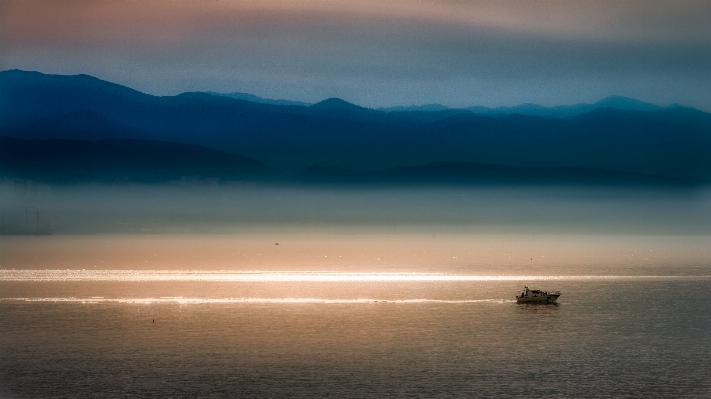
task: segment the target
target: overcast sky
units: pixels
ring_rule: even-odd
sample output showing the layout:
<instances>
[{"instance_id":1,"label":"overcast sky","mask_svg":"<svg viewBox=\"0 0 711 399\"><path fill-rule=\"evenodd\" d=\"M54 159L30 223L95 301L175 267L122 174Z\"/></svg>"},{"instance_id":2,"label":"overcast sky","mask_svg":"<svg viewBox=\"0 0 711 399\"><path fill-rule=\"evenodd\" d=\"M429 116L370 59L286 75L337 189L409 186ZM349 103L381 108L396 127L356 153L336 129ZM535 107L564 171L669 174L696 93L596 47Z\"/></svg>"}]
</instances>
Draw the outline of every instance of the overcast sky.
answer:
<instances>
[{"instance_id":1,"label":"overcast sky","mask_svg":"<svg viewBox=\"0 0 711 399\"><path fill-rule=\"evenodd\" d=\"M61 74L85 73L155 95L171 95L186 91L247 92L266 97L316 102L334 96L368 107L436 103L452 106L484 105L493 106L532 102L548 105L593 102L610 95L624 95L664 105L677 102L711 112L711 1L591 0L570 1L502 0L459 1L439 0L137 0L64 1L60 0L0 0L0 69L20 69Z\"/></svg>"}]
</instances>

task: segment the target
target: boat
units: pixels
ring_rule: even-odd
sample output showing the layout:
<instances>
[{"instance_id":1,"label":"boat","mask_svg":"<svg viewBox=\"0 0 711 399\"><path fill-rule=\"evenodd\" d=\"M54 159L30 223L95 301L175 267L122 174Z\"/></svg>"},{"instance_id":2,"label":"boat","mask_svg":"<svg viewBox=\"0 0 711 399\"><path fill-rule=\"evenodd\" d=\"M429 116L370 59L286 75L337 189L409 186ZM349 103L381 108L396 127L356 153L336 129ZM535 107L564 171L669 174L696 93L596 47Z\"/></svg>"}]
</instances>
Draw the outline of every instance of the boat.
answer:
<instances>
[{"instance_id":1,"label":"boat","mask_svg":"<svg viewBox=\"0 0 711 399\"><path fill-rule=\"evenodd\" d=\"M518 303L555 303L558 298L561 294L559 290L551 293L545 291L537 290L531 290L526 286L516 297Z\"/></svg>"}]
</instances>

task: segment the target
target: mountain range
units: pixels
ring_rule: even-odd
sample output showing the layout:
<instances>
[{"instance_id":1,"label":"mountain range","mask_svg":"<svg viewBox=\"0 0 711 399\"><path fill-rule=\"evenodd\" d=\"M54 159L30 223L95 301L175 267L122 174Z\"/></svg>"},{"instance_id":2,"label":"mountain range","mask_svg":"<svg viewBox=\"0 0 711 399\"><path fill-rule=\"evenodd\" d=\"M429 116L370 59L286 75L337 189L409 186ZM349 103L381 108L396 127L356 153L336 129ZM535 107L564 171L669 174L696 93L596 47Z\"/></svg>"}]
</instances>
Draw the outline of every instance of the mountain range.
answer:
<instances>
[{"instance_id":1,"label":"mountain range","mask_svg":"<svg viewBox=\"0 0 711 399\"><path fill-rule=\"evenodd\" d=\"M252 94L239 92L221 93L213 92L209 91L204 93L224 97L259 103L278 105L289 105L308 106L313 104L304 102L287 100L283 99L270 99L257 96Z\"/></svg>"},{"instance_id":2,"label":"mountain range","mask_svg":"<svg viewBox=\"0 0 711 399\"><path fill-rule=\"evenodd\" d=\"M453 113L473 113L483 115L503 115L516 114L534 116L548 116L562 118L583 114L598 108L613 108L622 110L653 111L661 110L665 108L685 108L679 104L673 104L667 107L663 107L653 104L622 96L610 96L592 104L586 103L580 103L572 105L563 105L547 107L531 103L527 103L514 106L503 106L494 108L481 106L473 106L461 108L454 108L435 103L423 105L385 107L377 108L378 111L389 112L418 112L449 111ZM204 92L208 94L259 103L278 105L290 105L309 106L314 104L304 102L281 99L269 99L246 93L238 92L224 93Z\"/></svg>"},{"instance_id":3,"label":"mountain range","mask_svg":"<svg viewBox=\"0 0 711 399\"><path fill-rule=\"evenodd\" d=\"M612 108L620 110L641 111L657 111L665 109L682 108L686 108L679 104L673 104L667 107L663 107L650 103L643 102L635 99L618 96L610 96L592 104L584 103L580 103L572 105L563 105L547 107L536 104L530 103L521 104L516 106L503 106L494 108L479 106L473 106L462 108L452 108L439 104L429 104L420 106L416 106L379 108L379 110L386 112L421 111L427 112L438 111L452 111L460 113L467 112L483 115L508 115L513 114L548 117L566 118L590 112L599 108Z\"/></svg>"},{"instance_id":4,"label":"mountain range","mask_svg":"<svg viewBox=\"0 0 711 399\"><path fill-rule=\"evenodd\" d=\"M235 165L253 162L252 174L267 175L280 171L303 176L316 170L342 171L344 176L351 172L396 170L400 168L430 165L495 165L512 168L505 175L530 170L564 171L605 170L629 176L645 175L681 179L711 180L711 114L681 106L662 107L620 97L611 97L598 103L548 108L525 104L518 107L451 109L434 105L425 109L410 108L379 110L364 108L336 98L309 105L271 100L259 101L241 93L232 96L190 92L174 96L154 96L86 75L62 76L15 70L0 72L0 129L3 137L3 173L9 169L7 147L16 155L18 146L45 146L41 157L28 152L11 160L27 164L47 158L51 152L70 151L48 140L62 140L83 149L73 151L108 154L125 140L133 150L121 149L116 157L150 168L150 163L136 161L139 154L156 156L169 143L185 145L190 151L174 158L195 157L195 162L185 160L179 173L188 173L213 156ZM244 170L237 168L225 175L235 179ZM82 162L75 152L75 168ZM154 150L140 149L151 144Z\"/></svg>"}]
</instances>

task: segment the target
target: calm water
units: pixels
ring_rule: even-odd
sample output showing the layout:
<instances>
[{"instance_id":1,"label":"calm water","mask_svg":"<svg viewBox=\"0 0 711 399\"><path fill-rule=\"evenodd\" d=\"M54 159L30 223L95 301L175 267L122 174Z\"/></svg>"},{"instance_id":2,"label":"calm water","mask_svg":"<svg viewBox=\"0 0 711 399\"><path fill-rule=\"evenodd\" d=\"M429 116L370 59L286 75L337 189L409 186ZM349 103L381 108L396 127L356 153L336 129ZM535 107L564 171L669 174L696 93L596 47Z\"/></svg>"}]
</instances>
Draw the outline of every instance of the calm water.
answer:
<instances>
[{"instance_id":1,"label":"calm water","mask_svg":"<svg viewBox=\"0 0 711 399\"><path fill-rule=\"evenodd\" d=\"M534 397L598 398L603 397L711 397L711 273L701 257L687 266L679 256L665 268L629 264L615 275L611 269L591 270L583 264L568 270L542 266L531 269L533 277L517 278L520 269L503 267L497 278L481 278L438 280L434 276L463 276L462 268L422 272L418 281L400 277L391 282L377 269L371 279L353 278L354 274L316 272L305 275L332 277L297 279L302 273L260 273L268 277L258 281L206 277L184 278L176 281L164 276L191 274L186 270L157 274L150 272L65 270L38 282L36 271L0 270L0 398L106 397ZM558 305L518 305L511 299L523 285L563 291ZM152 278L119 278L132 273Z\"/></svg>"}]
</instances>

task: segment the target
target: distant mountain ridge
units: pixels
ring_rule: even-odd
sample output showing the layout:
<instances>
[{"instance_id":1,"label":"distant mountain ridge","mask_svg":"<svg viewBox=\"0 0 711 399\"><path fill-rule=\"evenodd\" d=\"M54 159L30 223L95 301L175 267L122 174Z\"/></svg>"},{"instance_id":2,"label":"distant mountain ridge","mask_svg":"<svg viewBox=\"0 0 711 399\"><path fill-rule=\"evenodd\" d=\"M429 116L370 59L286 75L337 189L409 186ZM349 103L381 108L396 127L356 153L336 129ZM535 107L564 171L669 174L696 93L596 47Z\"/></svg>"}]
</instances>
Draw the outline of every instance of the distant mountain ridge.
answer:
<instances>
[{"instance_id":1,"label":"distant mountain ridge","mask_svg":"<svg viewBox=\"0 0 711 399\"><path fill-rule=\"evenodd\" d=\"M223 93L211 92L205 92L205 93L213 95L237 99L247 101L259 103L269 104L276 105L288 105L303 106L307 106L312 105L309 103L289 100L279 99L270 99L261 97L251 94L239 92Z\"/></svg>"},{"instance_id":2,"label":"distant mountain ridge","mask_svg":"<svg viewBox=\"0 0 711 399\"><path fill-rule=\"evenodd\" d=\"M671 178L593 168L567 167L556 167L540 168L460 162L436 162L425 165L402 167L378 171L356 171L338 168L316 167L306 168L295 175L296 181L307 182L327 182L345 184L371 184L384 183L388 184L409 183L444 184L478 184L489 185L512 184L543 184L588 185L592 184L611 185L649 185L688 186L701 183L695 180Z\"/></svg>"},{"instance_id":3,"label":"distant mountain ridge","mask_svg":"<svg viewBox=\"0 0 711 399\"><path fill-rule=\"evenodd\" d=\"M457 110L457 108L448 107L441 104L435 103L431 103L433 104L417 105L403 106L381 107L376 110L386 112L431 112L453 110ZM459 108L459 110L464 110L467 108Z\"/></svg>"},{"instance_id":4,"label":"distant mountain ridge","mask_svg":"<svg viewBox=\"0 0 711 399\"><path fill-rule=\"evenodd\" d=\"M621 109L613 107L598 107L586 112L564 117L526 115L519 113L488 115L459 110L408 111L386 112L360 107L339 99L330 99L308 106L268 104L202 93L188 93L164 97L154 96L85 75L63 76L13 70L0 72L0 127L3 136L24 140L59 139L97 141L126 139L190 144L248 157L272 168L292 173L314 166L355 170L384 170L413 165L424 165L436 162L461 162L537 168L595 168L641 174L696 179L711 179L711 114L689 108L671 107L660 109ZM620 98L610 98L600 104L642 108L655 106Z\"/></svg>"},{"instance_id":5,"label":"distant mountain ridge","mask_svg":"<svg viewBox=\"0 0 711 399\"><path fill-rule=\"evenodd\" d=\"M422 112L445 111L467 111L478 114L485 115L507 115L514 114L563 118L571 117L592 111L599 108L613 108L621 110L646 111L656 111L668 108L684 108L684 106L678 104L674 104L667 107L662 107L655 104L644 102L631 98L619 96L610 96L601 100L591 104L585 103L581 103L570 105L563 105L548 107L532 103L526 103L514 106L502 106L493 108L481 106L472 106L461 108L453 108L438 104L431 104L419 106L409 106L405 107L401 106L381 108L377 109L386 112Z\"/></svg>"},{"instance_id":6,"label":"distant mountain ridge","mask_svg":"<svg viewBox=\"0 0 711 399\"><path fill-rule=\"evenodd\" d=\"M340 185L375 184L457 184L500 185L505 184L640 185L691 186L702 183L694 180L669 178L590 168L537 168L457 162L438 162L420 166L411 166L375 171L361 171L324 167L309 167L290 176L265 166L254 160L225 152L186 144L137 140L112 140L92 141L70 140L19 140L0 136L0 178L28 179L39 182L56 184L73 183L125 183L222 184L234 182L251 182L293 184L336 184Z\"/></svg>"},{"instance_id":7,"label":"distant mountain ridge","mask_svg":"<svg viewBox=\"0 0 711 399\"><path fill-rule=\"evenodd\" d=\"M451 107L436 103L420 105L381 107L375 110L386 112L429 112L446 111L469 112L485 115L502 115L517 114L535 116L547 116L563 118L570 117L589 112L598 108L613 108L622 110L653 111L661 110L665 108L684 108L683 104L675 104L665 107L623 96L610 96L593 103L579 103L571 105L545 106L533 103L525 103L514 106L487 107L481 106L471 106L459 108ZM246 93L238 92L227 93L205 92L208 94L232 98L251 102L276 105L313 106L321 103L314 104L298 101L279 99L269 99ZM328 99L321 102L327 101L335 99Z\"/></svg>"}]
</instances>

